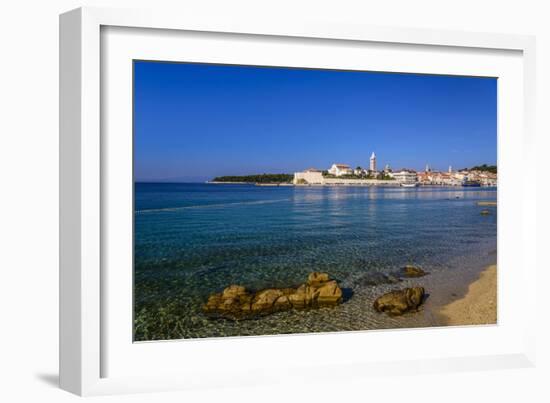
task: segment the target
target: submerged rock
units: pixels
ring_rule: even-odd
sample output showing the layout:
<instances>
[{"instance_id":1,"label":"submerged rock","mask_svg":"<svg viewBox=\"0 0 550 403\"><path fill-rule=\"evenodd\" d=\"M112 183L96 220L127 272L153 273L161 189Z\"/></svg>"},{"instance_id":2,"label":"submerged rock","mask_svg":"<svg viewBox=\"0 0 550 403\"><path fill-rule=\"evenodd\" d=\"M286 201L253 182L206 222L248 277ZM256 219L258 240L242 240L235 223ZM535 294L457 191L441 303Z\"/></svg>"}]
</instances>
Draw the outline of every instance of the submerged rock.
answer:
<instances>
[{"instance_id":1,"label":"submerged rock","mask_svg":"<svg viewBox=\"0 0 550 403\"><path fill-rule=\"evenodd\" d=\"M483 215L489 215L491 214L490 210L486 209L482 209L484 210L481 210L480 214Z\"/></svg>"},{"instance_id":2,"label":"submerged rock","mask_svg":"<svg viewBox=\"0 0 550 403\"><path fill-rule=\"evenodd\" d=\"M379 272L371 272L373 273L368 273L358 279L357 284L365 286L375 286L383 284L394 284L398 283L402 280L391 274L386 274Z\"/></svg>"},{"instance_id":3,"label":"submerged rock","mask_svg":"<svg viewBox=\"0 0 550 403\"><path fill-rule=\"evenodd\" d=\"M413 277L421 277L427 275L428 273L423 270L419 267L411 265L407 265L401 269L401 272L404 277L412 278Z\"/></svg>"},{"instance_id":4,"label":"submerged rock","mask_svg":"<svg viewBox=\"0 0 550 403\"><path fill-rule=\"evenodd\" d=\"M266 289L256 292L249 292L243 286L235 285L230 285L220 293L211 294L202 310L209 315L233 320L248 319L290 309L304 309L339 305L342 301L342 291L337 282L330 279L327 273L314 272L309 274L307 282L296 288L278 288Z\"/></svg>"},{"instance_id":5,"label":"submerged rock","mask_svg":"<svg viewBox=\"0 0 550 403\"><path fill-rule=\"evenodd\" d=\"M374 302L373 306L376 311L380 312L384 312L391 316L401 315L407 312L416 311L422 303L424 299L425 291L423 287L415 287L411 288L407 288L400 290L395 290L378 297Z\"/></svg>"}]
</instances>

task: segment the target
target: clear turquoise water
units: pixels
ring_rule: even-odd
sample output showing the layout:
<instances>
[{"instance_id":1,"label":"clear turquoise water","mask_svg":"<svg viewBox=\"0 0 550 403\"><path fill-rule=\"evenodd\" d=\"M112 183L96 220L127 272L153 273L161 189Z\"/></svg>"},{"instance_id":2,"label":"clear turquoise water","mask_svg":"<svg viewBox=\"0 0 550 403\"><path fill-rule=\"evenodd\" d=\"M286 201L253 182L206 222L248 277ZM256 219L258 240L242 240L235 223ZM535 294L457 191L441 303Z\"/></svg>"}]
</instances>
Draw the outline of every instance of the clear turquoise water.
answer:
<instances>
[{"instance_id":1,"label":"clear turquoise water","mask_svg":"<svg viewBox=\"0 0 550 403\"><path fill-rule=\"evenodd\" d=\"M495 188L450 188L308 187L258 187L250 185L180 184L158 184L136 183L135 188L135 339L143 340L230 336L432 326L441 324L434 309L464 292L467 284L475 278L483 267L496 261L496 207L489 207L493 215L481 216L477 200L497 200ZM311 311L288 311L255 320L233 322L206 318L199 309L210 293L219 291L229 284L241 284L251 289L292 286L302 283L310 271L324 271L337 279L352 298L337 308ZM375 313L371 306L374 298L396 285L364 285L363 277L373 272L391 273L408 263L419 265L431 273L424 278L405 280L398 286L424 285L430 295L422 312L394 319Z\"/></svg>"}]
</instances>

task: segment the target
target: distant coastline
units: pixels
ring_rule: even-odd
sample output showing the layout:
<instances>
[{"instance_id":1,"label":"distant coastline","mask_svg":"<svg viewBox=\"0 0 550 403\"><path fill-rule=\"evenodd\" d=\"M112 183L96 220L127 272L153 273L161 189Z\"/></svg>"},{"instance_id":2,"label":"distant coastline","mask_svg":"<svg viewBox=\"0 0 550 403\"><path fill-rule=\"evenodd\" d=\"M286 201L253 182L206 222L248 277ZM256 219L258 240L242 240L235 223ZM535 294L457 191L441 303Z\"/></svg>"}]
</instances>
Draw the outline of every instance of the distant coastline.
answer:
<instances>
[{"instance_id":1,"label":"distant coastline","mask_svg":"<svg viewBox=\"0 0 550 403\"><path fill-rule=\"evenodd\" d=\"M382 187L402 187L402 184L397 182L384 181L370 180L371 181L363 180L356 180L356 183L351 180L335 180L325 183L268 183L246 182L214 181L206 181L205 184L220 185L249 185L266 187L271 186L275 187L279 186L284 187L342 187L340 186L349 187L369 187L373 186ZM461 188L461 185L437 184L425 184L419 183L417 187L424 188ZM491 206L496 204L493 202L482 202L481 206L486 205ZM486 186L489 187L497 187L495 186Z\"/></svg>"},{"instance_id":2,"label":"distant coastline","mask_svg":"<svg viewBox=\"0 0 550 403\"><path fill-rule=\"evenodd\" d=\"M221 185L241 185L264 186L264 187L271 186L275 187L279 186L286 187L368 187L374 186L379 187L403 187L402 183L395 181L368 179L340 179L332 178L322 183L300 183L278 182L258 182L236 181L205 181L204 184ZM460 185L440 184L433 184L417 183L417 187L430 188L430 187L439 188L460 188L464 186ZM495 205L491 202L481 202L487 204L479 204L482 205ZM486 187L497 187L495 186L483 186Z\"/></svg>"},{"instance_id":3,"label":"distant coastline","mask_svg":"<svg viewBox=\"0 0 550 403\"><path fill-rule=\"evenodd\" d=\"M204 183L209 184L254 184L254 182L236 181L218 181L212 180L214 181L207 181Z\"/></svg>"},{"instance_id":4,"label":"distant coastline","mask_svg":"<svg viewBox=\"0 0 550 403\"><path fill-rule=\"evenodd\" d=\"M420 186L457 187L497 187L497 170L496 166L485 164L457 171L453 171L451 166L446 172L434 171L427 165L425 171L417 171L404 168L394 172L387 164L382 172L376 169L376 156L373 151L370 161L370 168L366 169L359 167L352 169L348 164L333 164L329 170L321 170L314 168L309 168L303 171L292 174L282 173L269 173L246 175L232 175L216 177L205 183L212 184L246 184L260 186L365 186L406 187L414 188Z\"/></svg>"}]
</instances>

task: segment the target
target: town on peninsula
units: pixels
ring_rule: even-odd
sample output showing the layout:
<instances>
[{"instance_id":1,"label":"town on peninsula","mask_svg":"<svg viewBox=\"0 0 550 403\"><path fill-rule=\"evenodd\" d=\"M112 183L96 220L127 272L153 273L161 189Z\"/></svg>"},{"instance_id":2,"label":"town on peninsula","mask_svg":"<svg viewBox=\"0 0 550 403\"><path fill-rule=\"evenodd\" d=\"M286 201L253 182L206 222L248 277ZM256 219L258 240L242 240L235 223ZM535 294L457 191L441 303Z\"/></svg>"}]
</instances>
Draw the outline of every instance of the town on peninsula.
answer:
<instances>
[{"instance_id":1,"label":"town on peninsula","mask_svg":"<svg viewBox=\"0 0 550 403\"><path fill-rule=\"evenodd\" d=\"M496 187L497 183L497 166L485 164L464 169L454 170L450 165L446 171L434 170L427 164L423 171L405 168L394 170L387 163L382 170L377 170L377 157L373 151L369 160L369 168L358 166L354 168L347 164L341 163L333 163L330 168L325 170L314 168L309 168L293 174L263 174L239 176L223 176L217 177L207 183L219 184L234 183L247 183L259 186L396 186L403 187L436 186Z\"/></svg>"}]
</instances>

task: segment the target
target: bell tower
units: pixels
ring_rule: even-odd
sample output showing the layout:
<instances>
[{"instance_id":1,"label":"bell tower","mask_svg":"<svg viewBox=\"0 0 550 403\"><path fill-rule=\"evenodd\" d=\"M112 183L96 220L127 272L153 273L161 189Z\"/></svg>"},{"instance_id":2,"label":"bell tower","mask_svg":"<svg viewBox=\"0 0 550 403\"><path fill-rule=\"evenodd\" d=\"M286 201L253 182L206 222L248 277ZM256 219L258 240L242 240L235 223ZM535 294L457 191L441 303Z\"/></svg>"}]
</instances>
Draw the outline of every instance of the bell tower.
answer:
<instances>
[{"instance_id":1,"label":"bell tower","mask_svg":"<svg viewBox=\"0 0 550 403\"><path fill-rule=\"evenodd\" d=\"M370 162L369 169L371 171L376 171L376 156L374 152L372 152L372 154L370 158Z\"/></svg>"}]
</instances>

